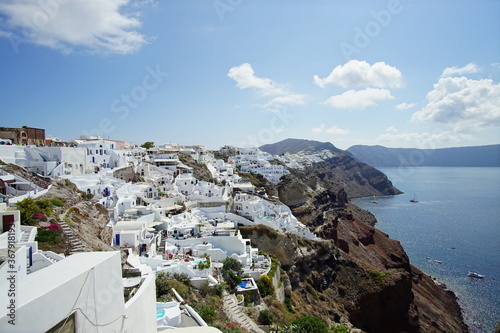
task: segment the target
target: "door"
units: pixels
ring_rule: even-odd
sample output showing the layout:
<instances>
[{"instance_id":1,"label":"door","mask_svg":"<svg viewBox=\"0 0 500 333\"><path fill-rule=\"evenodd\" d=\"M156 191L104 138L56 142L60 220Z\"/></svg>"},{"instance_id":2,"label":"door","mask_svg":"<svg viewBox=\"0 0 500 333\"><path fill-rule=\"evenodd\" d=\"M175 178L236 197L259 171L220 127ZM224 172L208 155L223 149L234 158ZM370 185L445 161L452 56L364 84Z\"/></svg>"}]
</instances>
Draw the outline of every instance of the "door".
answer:
<instances>
[{"instance_id":1,"label":"door","mask_svg":"<svg viewBox=\"0 0 500 333\"><path fill-rule=\"evenodd\" d=\"M2 231L4 232L8 232L11 228L11 227L14 223L14 215L3 215L2 220Z\"/></svg>"},{"instance_id":2,"label":"door","mask_svg":"<svg viewBox=\"0 0 500 333\"><path fill-rule=\"evenodd\" d=\"M115 243L116 245L120 245L120 234L116 234L115 237Z\"/></svg>"}]
</instances>

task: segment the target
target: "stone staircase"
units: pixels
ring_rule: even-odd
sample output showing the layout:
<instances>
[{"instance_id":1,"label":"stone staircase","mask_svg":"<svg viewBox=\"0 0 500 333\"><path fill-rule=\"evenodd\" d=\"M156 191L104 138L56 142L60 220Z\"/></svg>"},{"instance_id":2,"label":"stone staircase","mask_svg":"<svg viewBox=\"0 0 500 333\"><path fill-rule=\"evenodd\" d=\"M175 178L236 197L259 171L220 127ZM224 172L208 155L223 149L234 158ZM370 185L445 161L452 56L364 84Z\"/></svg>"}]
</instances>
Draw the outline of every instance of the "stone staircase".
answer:
<instances>
[{"instance_id":1,"label":"stone staircase","mask_svg":"<svg viewBox=\"0 0 500 333\"><path fill-rule=\"evenodd\" d=\"M223 306L227 316L233 321L238 322L245 329L249 332L258 333L265 333L257 324L244 313L242 311L240 307L238 306L236 296L233 294L228 294L226 293L223 297Z\"/></svg>"},{"instance_id":2,"label":"stone staircase","mask_svg":"<svg viewBox=\"0 0 500 333\"><path fill-rule=\"evenodd\" d=\"M158 248L158 253L162 255L165 254L165 246L167 238L166 237L162 238L162 239Z\"/></svg>"},{"instance_id":3,"label":"stone staircase","mask_svg":"<svg viewBox=\"0 0 500 333\"><path fill-rule=\"evenodd\" d=\"M70 254L76 253L79 252L85 252L85 249L83 244L79 238L75 235L73 231L67 223L68 222L62 221L58 221L58 223L61 227L64 234L68 239L71 247Z\"/></svg>"}]
</instances>

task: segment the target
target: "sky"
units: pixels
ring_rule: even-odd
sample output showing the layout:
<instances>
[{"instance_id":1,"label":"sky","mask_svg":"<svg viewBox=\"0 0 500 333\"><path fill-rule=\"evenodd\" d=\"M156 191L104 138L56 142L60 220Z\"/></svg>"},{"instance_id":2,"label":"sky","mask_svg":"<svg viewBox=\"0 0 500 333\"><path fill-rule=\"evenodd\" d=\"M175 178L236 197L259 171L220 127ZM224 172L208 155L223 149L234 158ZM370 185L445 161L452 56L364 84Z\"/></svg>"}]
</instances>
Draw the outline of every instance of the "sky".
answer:
<instances>
[{"instance_id":1,"label":"sky","mask_svg":"<svg viewBox=\"0 0 500 333\"><path fill-rule=\"evenodd\" d=\"M0 0L0 126L45 128L47 136L68 140L91 134L140 144L151 140L157 145L173 142L186 145L202 144L213 150L227 144L242 147L258 146L292 138L327 141L342 149L358 144L394 147L434 148L500 144L500 0L465 1L391 0L309 0L209 0L205 1L107 0Z\"/></svg>"}]
</instances>

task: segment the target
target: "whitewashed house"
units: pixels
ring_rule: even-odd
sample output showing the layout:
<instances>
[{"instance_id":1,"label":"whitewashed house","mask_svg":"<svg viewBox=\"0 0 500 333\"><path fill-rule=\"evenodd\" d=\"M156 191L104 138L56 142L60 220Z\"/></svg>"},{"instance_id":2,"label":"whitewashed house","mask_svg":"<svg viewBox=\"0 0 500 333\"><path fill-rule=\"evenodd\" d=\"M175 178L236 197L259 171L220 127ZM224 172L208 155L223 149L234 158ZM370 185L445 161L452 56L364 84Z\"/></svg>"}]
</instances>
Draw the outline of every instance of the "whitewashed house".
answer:
<instances>
[{"instance_id":1,"label":"whitewashed house","mask_svg":"<svg viewBox=\"0 0 500 333\"><path fill-rule=\"evenodd\" d=\"M63 260L38 271L23 277L18 277L16 288L15 307L15 315L6 311L0 312L0 332L76 332L80 333L95 332L141 332L150 333L157 332L156 309L155 279L153 275L142 277L137 282L135 295L125 298L123 278L121 272L121 260L119 252L94 252L74 254ZM4 295L8 295L9 285L7 279L0 279L0 292Z\"/></svg>"}]
</instances>

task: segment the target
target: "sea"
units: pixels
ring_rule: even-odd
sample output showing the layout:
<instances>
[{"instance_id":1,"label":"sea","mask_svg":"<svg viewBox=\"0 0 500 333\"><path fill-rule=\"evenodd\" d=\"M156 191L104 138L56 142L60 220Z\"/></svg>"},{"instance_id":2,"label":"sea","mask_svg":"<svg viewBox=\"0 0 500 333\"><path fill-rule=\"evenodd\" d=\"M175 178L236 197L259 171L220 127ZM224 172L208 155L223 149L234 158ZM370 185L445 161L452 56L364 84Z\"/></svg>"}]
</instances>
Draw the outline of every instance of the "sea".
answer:
<instances>
[{"instance_id":1,"label":"sea","mask_svg":"<svg viewBox=\"0 0 500 333\"><path fill-rule=\"evenodd\" d=\"M386 233L392 238L400 241L414 266L443 283L456 294L463 311L464 318L472 333L494 332L497 324L500 320L500 168L472 167L400 167L398 168L377 168L385 173L397 188L405 193L401 195L355 199L355 203L374 214L378 221L376 227ZM467 276L469 271L484 275L483 279L471 278ZM417 202L410 202L414 198Z\"/></svg>"}]
</instances>

